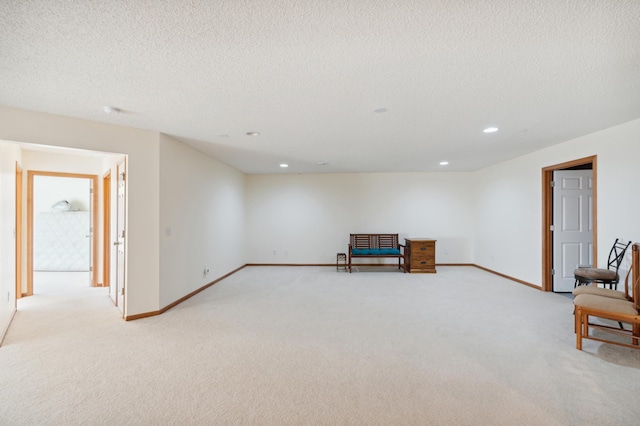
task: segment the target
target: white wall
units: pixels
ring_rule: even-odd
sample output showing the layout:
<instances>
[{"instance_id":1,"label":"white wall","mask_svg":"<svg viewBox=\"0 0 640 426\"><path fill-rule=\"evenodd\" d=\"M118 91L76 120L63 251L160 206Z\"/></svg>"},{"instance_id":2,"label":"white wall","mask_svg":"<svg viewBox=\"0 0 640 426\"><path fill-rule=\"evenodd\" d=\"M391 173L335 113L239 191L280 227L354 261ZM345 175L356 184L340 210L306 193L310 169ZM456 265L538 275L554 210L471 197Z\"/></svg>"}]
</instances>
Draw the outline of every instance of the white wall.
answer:
<instances>
[{"instance_id":1,"label":"white wall","mask_svg":"<svg viewBox=\"0 0 640 426\"><path fill-rule=\"evenodd\" d=\"M0 256L0 340L15 310L16 302L15 245L16 241L14 236L16 220L15 220L16 162L20 162L20 151L17 145L0 141L0 201Z\"/></svg>"},{"instance_id":2,"label":"white wall","mask_svg":"<svg viewBox=\"0 0 640 426\"><path fill-rule=\"evenodd\" d=\"M247 254L249 263L274 263L333 264L337 252L346 252L350 233L399 233L402 244L405 237L437 239L436 261L440 263L470 263L472 246L471 175L467 173L381 173L371 174L247 175Z\"/></svg>"},{"instance_id":3,"label":"white wall","mask_svg":"<svg viewBox=\"0 0 640 426\"><path fill-rule=\"evenodd\" d=\"M127 267L126 316L156 311L159 307L159 183L159 132L130 128L0 106L0 140L64 147L128 155L128 179L127 183L128 199L128 232L127 247L129 261Z\"/></svg>"},{"instance_id":4,"label":"white wall","mask_svg":"<svg viewBox=\"0 0 640 426\"><path fill-rule=\"evenodd\" d=\"M541 250L542 228L542 168L597 154L598 265L605 265L609 249L616 237L640 242L640 221L637 213L640 207L637 186L640 181L640 168L637 163L640 156L640 119L585 136L490 167L474 173L474 255L475 263L537 285L542 283L542 254Z\"/></svg>"},{"instance_id":5,"label":"white wall","mask_svg":"<svg viewBox=\"0 0 640 426\"><path fill-rule=\"evenodd\" d=\"M90 211L90 198L91 200L90 187L91 181L88 179L79 179L66 177L48 176L34 176L34 199L33 201L34 215L41 212L48 212L52 211L53 205L63 200L68 202L72 210L77 211Z\"/></svg>"},{"instance_id":6,"label":"white wall","mask_svg":"<svg viewBox=\"0 0 640 426\"><path fill-rule=\"evenodd\" d=\"M244 174L165 135L160 136L160 306L164 307L208 283L246 264L244 206L245 178ZM205 268L209 268L209 274L204 273Z\"/></svg>"}]
</instances>

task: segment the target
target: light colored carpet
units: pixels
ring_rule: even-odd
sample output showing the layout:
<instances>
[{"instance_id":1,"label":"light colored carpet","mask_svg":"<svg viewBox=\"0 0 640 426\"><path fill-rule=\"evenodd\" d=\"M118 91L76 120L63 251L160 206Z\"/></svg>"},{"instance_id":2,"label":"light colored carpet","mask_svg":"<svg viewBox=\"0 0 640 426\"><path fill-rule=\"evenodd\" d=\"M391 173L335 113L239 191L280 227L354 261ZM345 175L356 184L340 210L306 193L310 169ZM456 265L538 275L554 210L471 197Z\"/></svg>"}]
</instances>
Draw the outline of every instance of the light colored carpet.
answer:
<instances>
[{"instance_id":1,"label":"light colored carpet","mask_svg":"<svg viewBox=\"0 0 640 426\"><path fill-rule=\"evenodd\" d=\"M348 274L329 267L248 267L160 316L125 323L102 288L54 289L20 301L19 310L0 351L0 425L60 425L235 424L258 425L504 425L637 424L640 413L640 351L585 340L584 351L576 351L571 299L559 295L541 292L471 267L438 267L438 275L404 274L385 268L371 268Z\"/></svg>"}]
</instances>

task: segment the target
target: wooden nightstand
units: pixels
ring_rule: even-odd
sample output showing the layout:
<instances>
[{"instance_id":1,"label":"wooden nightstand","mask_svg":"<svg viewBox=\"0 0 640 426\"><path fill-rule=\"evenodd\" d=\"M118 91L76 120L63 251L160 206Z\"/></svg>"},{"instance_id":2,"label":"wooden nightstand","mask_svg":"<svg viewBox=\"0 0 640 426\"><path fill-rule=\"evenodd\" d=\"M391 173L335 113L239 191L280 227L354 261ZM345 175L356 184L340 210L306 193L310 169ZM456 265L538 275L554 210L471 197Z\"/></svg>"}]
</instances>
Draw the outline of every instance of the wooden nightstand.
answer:
<instances>
[{"instance_id":1,"label":"wooden nightstand","mask_svg":"<svg viewBox=\"0 0 640 426\"><path fill-rule=\"evenodd\" d=\"M407 272L426 273L436 273L435 260L435 252L436 240L431 239L411 238L405 238L406 247L405 251L406 255Z\"/></svg>"}]
</instances>

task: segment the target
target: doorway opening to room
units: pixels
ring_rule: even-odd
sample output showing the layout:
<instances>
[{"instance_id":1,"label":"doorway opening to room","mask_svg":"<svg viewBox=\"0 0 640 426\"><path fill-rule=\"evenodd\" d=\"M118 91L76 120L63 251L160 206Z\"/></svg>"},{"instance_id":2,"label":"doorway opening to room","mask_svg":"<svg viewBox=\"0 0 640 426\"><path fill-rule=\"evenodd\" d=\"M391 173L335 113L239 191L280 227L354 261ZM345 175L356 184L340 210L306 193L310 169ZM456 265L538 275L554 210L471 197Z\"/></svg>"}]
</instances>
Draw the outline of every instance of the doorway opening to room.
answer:
<instances>
[{"instance_id":1,"label":"doorway opening to room","mask_svg":"<svg viewBox=\"0 0 640 426\"><path fill-rule=\"evenodd\" d=\"M79 287L98 286L97 276L98 230L95 226L98 222L98 175L37 171L28 171L27 182L27 290L26 297L41 292Z\"/></svg>"},{"instance_id":2,"label":"doorway opening to room","mask_svg":"<svg viewBox=\"0 0 640 426\"><path fill-rule=\"evenodd\" d=\"M597 265L597 156L592 156L547 167L542 169L543 225L542 252L542 291L572 292L574 282L573 271L579 265Z\"/></svg>"},{"instance_id":3,"label":"doorway opening to room","mask_svg":"<svg viewBox=\"0 0 640 426\"><path fill-rule=\"evenodd\" d=\"M76 312L94 309L106 301L109 307L116 307L125 319L126 243L125 235L126 217L126 155L28 144L17 142L20 146L20 157L16 164L15 234L16 238L16 311L45 312L72 310ZM69 227L54 229L47 225L48 221L62 222ZM50 245L38 246L43 240ZM47 232L38 234L43 227ZM44 223L38 220L45 216Z\"/></svg>"}]
</instances>

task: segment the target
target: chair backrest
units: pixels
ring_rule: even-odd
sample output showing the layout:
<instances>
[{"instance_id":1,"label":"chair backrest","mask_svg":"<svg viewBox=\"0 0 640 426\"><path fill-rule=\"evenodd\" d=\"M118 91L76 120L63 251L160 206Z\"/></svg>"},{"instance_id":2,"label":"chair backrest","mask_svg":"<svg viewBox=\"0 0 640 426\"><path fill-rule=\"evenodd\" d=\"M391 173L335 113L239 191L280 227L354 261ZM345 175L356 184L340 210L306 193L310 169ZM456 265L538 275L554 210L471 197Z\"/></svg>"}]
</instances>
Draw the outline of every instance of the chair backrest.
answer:
<instances>
[{"instance_id":1,"label":"chair backrest","mask_svg":"<svg viewBox=\"0 0 640 426\"><path fill-rule=\"evenodd\" d=\"M608 265L608 269L614 269L617 273L624 258L627 249L631 243L631 241L625 244L618 239L616 239L613 245L609 254Z\"/></svg>"}]
</instances>

